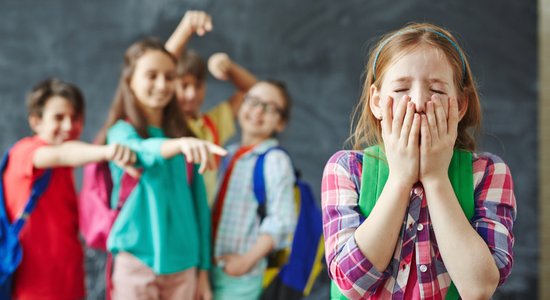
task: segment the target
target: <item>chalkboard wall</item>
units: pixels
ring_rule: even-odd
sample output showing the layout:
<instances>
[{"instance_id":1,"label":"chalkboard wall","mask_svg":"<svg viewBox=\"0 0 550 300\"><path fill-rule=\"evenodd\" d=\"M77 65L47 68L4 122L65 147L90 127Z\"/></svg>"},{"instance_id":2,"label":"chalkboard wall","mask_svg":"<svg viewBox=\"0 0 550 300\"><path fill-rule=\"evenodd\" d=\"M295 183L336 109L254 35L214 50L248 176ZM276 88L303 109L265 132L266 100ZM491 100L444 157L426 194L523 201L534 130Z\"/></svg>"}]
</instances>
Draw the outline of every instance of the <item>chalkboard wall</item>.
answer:
<instances>
[{"instance_id":1,"label":"chalkboard wall","mask_svg":"<svg viewBox=\"0 0 550 300\"><path fill-rule=\"evenodd\" d=\"M467 53L479 85L484 115L484 132L480 149L498 154L509 164L513 174L519 210L514 230L516 237L514 271L508 282L498 290L495 299L535 299L537 291L538 224L537 209L537 39L537 13L535 1L502 1L452 0L448 1L282 0L191 0L187 1L165 0L47 0L2 0L0 4L0 102L1 150L29 132L24 105L25 93L38 81L50 76L57 76L80 86L87 98L86 124L83 139L91 141L104 120L117 83L124 51L136 39L150 35L166 39L187 9L207 10L213 17L215 31L202 38L194 38L189 45L206 56L219 51L227 52L232 58L262 78L278 78L286 81L295 100L291 121L282 139L306 179L314 185L318 196L323 167L330 155L342 147L349 134L350 114L359 97L363 67L371 43L381 34L412 21L428 21L445 27L455 33ZM104 261L101 254L88 250L88 299L101 299L103 288L102 269ZM231 95L231 86L209 77L206 108ZM324 274L313 293L311 299L327 299L328 291Z\"/></svg>"}]
</instances>

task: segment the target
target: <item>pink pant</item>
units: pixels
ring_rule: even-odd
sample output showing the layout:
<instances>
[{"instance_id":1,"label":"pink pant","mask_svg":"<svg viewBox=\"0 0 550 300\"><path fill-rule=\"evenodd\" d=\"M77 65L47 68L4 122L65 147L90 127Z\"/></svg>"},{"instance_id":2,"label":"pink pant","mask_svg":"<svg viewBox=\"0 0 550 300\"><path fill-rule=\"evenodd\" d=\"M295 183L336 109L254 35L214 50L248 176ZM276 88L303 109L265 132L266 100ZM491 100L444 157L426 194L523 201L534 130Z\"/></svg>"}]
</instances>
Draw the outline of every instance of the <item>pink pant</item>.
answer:
<instances>
[{"instance_id":1,"label":"pink pant","mask_svg":"<svg viewBox=\"0 0 550 300\"><path fill-rule=\"evenodd\" d=\"M165 275L157 275L146 265L129 253L122 252L116 255L114 262L112 300L170 300L174 299L193 300L195 293L197 281L196 269L192 268L181 272Z\"/></svg>"}]
</instances>

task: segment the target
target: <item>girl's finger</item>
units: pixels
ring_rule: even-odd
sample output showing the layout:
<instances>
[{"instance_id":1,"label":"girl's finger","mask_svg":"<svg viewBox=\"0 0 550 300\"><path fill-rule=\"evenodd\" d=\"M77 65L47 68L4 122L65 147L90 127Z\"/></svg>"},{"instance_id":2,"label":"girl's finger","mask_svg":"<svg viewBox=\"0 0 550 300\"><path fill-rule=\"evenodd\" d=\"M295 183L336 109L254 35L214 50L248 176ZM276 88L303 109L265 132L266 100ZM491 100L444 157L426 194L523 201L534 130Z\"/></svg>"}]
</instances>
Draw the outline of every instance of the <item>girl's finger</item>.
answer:
<instances>
[{"instance_id":1,"label":"girl's finger","mask_svg":"<svg viewBox=\"0 0 550 300\"><path fill-rule=\"evenodd\" d=\"M207 142L207 147L209 152L216 155L223 156L227 155L227 150L213 143L209 142Z\"/></svg>"},{"instance_id":2,"label":"girl's finger","mask_svg":"<svg viewBox=\"0 0 550 300\"><path fill-rule=\"evenodd\" d=\"M181 148L181 152L183 153L185 157L187 162L190 163L194 162L192 155L192 151L191 153L189 146L186 145Z\"/></svg>"},{"instance_id":3,"label":"girl's finger","mask_svg":"<svg viewBox=\"0 0 550 300\"><path fill-rule=\"evenodd\" d=\"M411 147L417 147L419 146L420 138L419 134L420 134L421 119L419 114L418 113L414 113L413 121L411 130L410 131L408 141L408 146Z\"/></svg>"},{"instance_id":4,"label":"girl's finger","mask_svg":"<svg viewBox=\"0 0 550 300\"><path fill-rule=\"evenodd\" d=\"M201 159L201 164L199 169L199 173L202 174L204 173L209 164L209 155L205 144L203 144L198 148Z\"/></svg>"},{"instance_id":5,"label":"girl's finger","mask_svg":"<svg viewBox=\"0 0 550 300\"><path fill-rule=\"evenodd\" d=\"M413 120L415 114L414 109L415 111L414 104L411 102L407 102L406 113L403 122L400 134L400 142L402 146L407 146L408 144L408 140L412 126Z\"/></svg>"},{"instance_id":6,"label":"girl's finger","mask_svg":"<svg viewBox=\"0 0 550 300\"><path fill-rule=\"evenodd\" d=\"M205 14L203 13L198 13L197 16L196 22L195 24L197 32L198 35L201 36L205 34Z\"/></svg>"},{"instance_id":7,"label":"girl's finger","mask_svg":"<svg viewBox=\"0 0 550 300\"><path fill-rule=\"evenodd\" d=\"M192 154L193 160L191 160L195 163L200 163L201 161L200 153L199 152L197 148L197 145L194 143L190 149L190 150Z\"/></svg>"},{"instance_id":8,"label":"girl's finger","mask_svg":"<svg viewBox=\"0 0 550 300\"><path fill-rule=\"evenodd\" d=\"M428 122L426 115L421 115L420 136L420 147L422 152L425 153L431 146L432 141Z\"/></svg>"},{"instance_id":9,"label":"girl's finger","mask_svg":"<svg viewBox=\"0 0 550 300\"><path fill-rule=\"evenodd\" d=\"M391 134L391 126L392 122L391 113L391 108L393 104L393 98L389 96L388 97L385 102L384 100L382 106L382 118L381 122L382 132L386 134Z\"/></svg>"},{"instance_id":10,"label":"girl's finger","mask_svg":"<svg viewBox=\"0 0 550 300\"><path fill-rule=\"evenodd\" d=\"M453 136L457 136L457 127L459 122L458 103L457 99L453 97L449 99L449 109L448 130L448 134L452 135Z\"/></svg>"},{"instance_id":11,"label":"girl's finger","mask_svg":"<svg viewBox=\"0 0 550 300\"><path fill-rule=\"evenodd\" d=\"M131 150L130 149L131 155L130 154L130 159L129 163L132 165L134 165L135 164L137 160L137 156L136 153Z\"/></svg>"},{"instance_id":12,"label":"girl's finger","mask_svg":"<svg viewBox=\"0 0 550 300\"><path fill-rule=\"evenodd\" d=\"M121 153L122 153L121 158L121 160L123 164L128 165L130 164L131 156L132 153L129 148L123 147Z\"/></svg>"},{"instance_id":13,"label":"girl's finger","mask_svg":"<svg viewBox=\"0 0 550 300\"><path fill-rule=\"evenodd\" d=\"M139 179L141 175L141 173L137 168L130 166L126 166L125 168L124 166L124 171L129 175L134 178L137 179Z\"/></svg>"},{"instance_id":14,"label":"girl's finger","mask_svg":"<svg viewBox=\"0 0 550 300\"><path fill-rule=\"evenodd\" d=\"M435 115L437 123L438 131L438 135L441 136L447 134L447 119L443 105L442 101L441 96L437 95L433 95L432 98L433 104L434 102Z\"/></svg>"},{"instance_id":15,"label":"girl's finger","mask_svg":"<svg viewBox=\"0 0 550 300\"><path fill-rule=\"evenodd\" d=\"M403 124L404 117L407 109L407 105L409 102L410 98L407 97L409 96L404 96L400 99L396 109L394 117L392 121L392 133L397 133L398 135L401 131L401 128Z\"/></svg>"},{"instance_id":16,"label":"girl's finger","mask_svg":"<svg viewBox=\"0 0 550 300\"><path fill-rule=\"evenodd\" d=\"M434 104L432 101L428 101L426 105L427 109L426 110L426 115L428 124L428 128L430 132L430 135L432 140L437 139L439 138L437 126L437 121L435 115L434 108Z\"/></svg>"},{"instance_id":17,"label":"girl's finger","mask_svg":"<svg viewBox=\"0 0 550 300\"><path fill-rule=\"evenodd\" d=\"M115 147L115 152L113 156L113 160L116 161L121 162L124 154L124 146L117 144Z\"/></svg>"},{"instance_id":18,"label":"girl's finger","mask_svg":"<svg viewBox=\"0 0 550 300\"><path fill-rule=\"evenodd\" d=\"M210 16L211 15L206 15L206 21L205 19L204 29L208 32L212 31L213 27L212 20Z\"/></svg>"}]
</instances>

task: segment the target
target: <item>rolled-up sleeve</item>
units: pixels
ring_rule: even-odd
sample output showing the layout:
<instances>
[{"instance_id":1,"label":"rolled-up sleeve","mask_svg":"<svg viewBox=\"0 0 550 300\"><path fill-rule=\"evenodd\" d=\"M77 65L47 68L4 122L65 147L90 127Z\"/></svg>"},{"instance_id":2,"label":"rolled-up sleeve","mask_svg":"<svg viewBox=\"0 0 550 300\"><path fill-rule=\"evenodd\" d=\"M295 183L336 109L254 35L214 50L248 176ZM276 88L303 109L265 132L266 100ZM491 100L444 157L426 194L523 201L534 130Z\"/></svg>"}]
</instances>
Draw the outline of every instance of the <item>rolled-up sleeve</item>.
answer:
<instances>
[{"instance_id":1,"label":"rolled-up sleeve","mask_svg":"<svg viewBox=\"0 0 550 300\"><path fill-rule=\"evenodd\" d=\"M514 242L513 227L516 216L516 201L513 189L513 183L511 173L508 167L499 157L492 154L485 154L474 162L475 198L476 207L474 216L472 219L473 226L478 233L486 242L492 254L500 274L499 286L503 284L511 273L513 262L513 246Z\"/></svg>"},{"instance_id":2,"label":"rolled-up sleeve","mask_svg":"<svg viewBox=\"0 0 550 300\"><path fill-rule=\"evenodd\" d=\"M290 159L286 153L282 151L270 151L265 158L265 163L264 174L267 198L266 201L266 216L262 222L259 231L260 234L267 234L271 236L274 242L274 249L281 249L289 246L290 241L289 237L294 232L297 220L294 196L294 186L295 178L293 168Z\"/></svg>"},{"instance_id":3,"label":"rolled-up sleeve","mask_svg":"<svg viewBox=\"0 0 550 300\"><path fill-rule=\"evenodd\" d=\"M322 203L323 225L325 244L325 254L330 278L334 281L344 295L352 300L362 298L366 294L374 294L378 288L391 274L390 270L380 273L358 248L353 234L365 219L358 211L358 194L360 178L360 166L352 170L353 166L362 165L357 153L346 151L340 151L331 157L325 167L322 180Z\"/></svg>"},{"instance_id":4,"label":"rolled-up sleeve","mask_svg":"<svg viewBox=\"0 0 550 300\"><path fill-rule=\"evenodd\" d=\"M107 133L107 144L120 144L128 147L135 152L137 159L137 166L147 168L153 165L164 162L165 160L160 153L160 147L168 138L149 138L145 139L139 135L132 125L124 121L119 121L109 129Z\"/></svg>"}]
</instances>

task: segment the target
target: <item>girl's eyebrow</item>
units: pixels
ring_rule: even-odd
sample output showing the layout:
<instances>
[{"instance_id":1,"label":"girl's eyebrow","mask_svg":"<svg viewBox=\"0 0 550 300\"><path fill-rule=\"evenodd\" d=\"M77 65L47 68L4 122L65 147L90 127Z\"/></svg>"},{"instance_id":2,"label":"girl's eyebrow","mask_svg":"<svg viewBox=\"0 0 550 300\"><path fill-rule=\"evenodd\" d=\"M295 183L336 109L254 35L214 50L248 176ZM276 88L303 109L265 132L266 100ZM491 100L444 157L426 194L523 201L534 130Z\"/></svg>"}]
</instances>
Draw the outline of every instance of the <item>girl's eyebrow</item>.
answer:
<instances>
[{"instance_id":1,"label":"girl's eyebrow","mask_svg":"<svg viewBox=\"0 0 550 300\"><path fill-rule=\"evenodd\" d=\"M401 77L392 81L392 83L406 83L412 81L412 77ZM438 83L443 84L448 86L450 84L446 81L438 78L431 78L427 80L430 83Z\"/></svg>"},{"instance_id":2,"label":"girl's eyebrow","mask_svg":"<svg viewBox=\"0 0 550 300\"><path fill-rule=\"evenodd\" d=\"M398 78L392 81L392 83L397 83L408 82L412 81L412 77L402 77Z\"/></svg>"},{"instance_id":3,"label":"girl's eyebrow","mask_svg":"<svg viewBox=\"0 0 550 300\"><path fill-rule=\"evenodd\" d=\"M438 78L432 78L428 80L431 83L438 83L443 84L448 86L450 84L446 81Z\"/></svg>"}]
</instances>

